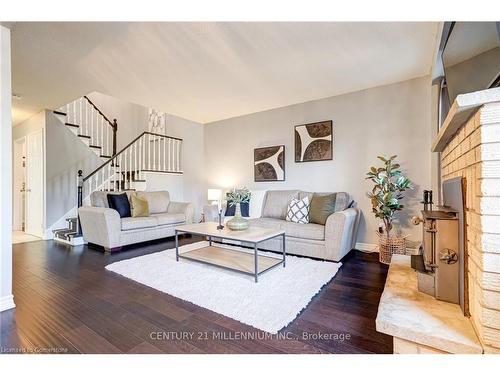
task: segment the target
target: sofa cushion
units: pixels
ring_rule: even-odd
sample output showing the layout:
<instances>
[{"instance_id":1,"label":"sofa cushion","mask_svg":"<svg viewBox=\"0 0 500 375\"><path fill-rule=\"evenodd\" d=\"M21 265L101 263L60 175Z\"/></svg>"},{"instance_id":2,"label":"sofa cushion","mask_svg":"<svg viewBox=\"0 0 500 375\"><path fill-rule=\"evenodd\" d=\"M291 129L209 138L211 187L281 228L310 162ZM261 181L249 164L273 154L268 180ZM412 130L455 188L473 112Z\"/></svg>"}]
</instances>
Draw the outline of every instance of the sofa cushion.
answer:
<instances>
[{"instance_id":1,"label":"sofa cushion","mask_svg":"<svg viewBox=\"0 0 500 375\"><path fill-rule=\"evenodd\" d=\"M158 214L154 214L150 216L154 218L158 221L158 225L163 225L176 224L185 222L186 218L184 214L176 213L162 213Z\"/></svg>"},{"instance_id":2,"label":"sofa cushion","mask_svg":"<svg viewBox=\"0 0 500 375\"><path fill-rule=\"evenodd\" d=\"M249 202L240 203L240 208L242 217L249 217L249 207L251 202L251 198ZM234 216L235 214L236 208L236 204L231 205L230 201L228 198L226 207L225 216Z\"/></svg>"},{"instance_id":3,"label":"sofa cushion","mask_svg":"<svg viewBox=\"0 0 500 375\"><path fill-rule=\"evenodd\" d=\"M335 212L337 212L342 211L348 208L350 203L350 198L348 193L344 192L338 192L336 193L336 197Z\"/></svg>"},{"instance_id":4,"label":"sofa cushion","mask_svg":"<svg viewBox=\"0 0 500 375\"><path fill-rule=\"evenodd\" d=\"M306 239L317 240L323 241L325 238L325 226L313 223L303 224L285 221L282 222L281 229L285 230L286 236L290 237Z\"/></svg>"},{"instance_id":5,"label":"sofa cushion","mask_svg":"<svg viewBox=\"0 0 500 375\"><path fill-rule=\"evenodd\" d=\"M121 219L121 228L123 231L137 229L142 229L154 227L158 226L158 221L155 217L149 216L151 217L134 217L136 218L130 217Z\"/></svg>"},{"instance_id":6,"label":"sofa cushion","mask_svg":"<svg viewBox=\"0 0 500 375\"><path fill-rule=\"evenodd\" d=\"M325 237L325 228L323 225L308 223L310 224L301 224L287 221L279 219L269 218L260 218L256 219L250 219L250 225L255 226L276 229L280 229L284 230L287 237L307 239L313 240L324 241Z\"/></svg>"},{"instance_id":7,"label":"sofa cushion","mask_svg":"<svg viewBox=\"0 0 500 375\"><path fill-rule=\"evenodd\" d=\"M299 198L301 199L306 196L308 196L311 203L311 201L314 195L319 196L324 196L334 194L336 194L335 208L335 212L343 211L344 210L348 208L350 202L350 198L348 193L344 192L335 192L337 193L329 192L323 192L317 193L301 191L299 194Z\"/></svg>"},{"instance_id":8,"label":"sofa cushion","mask_svg":"<svg viewBox=\"0 0 500 375\"><path fill-rule=\"evenodd\" d=\"M163 213L167 212L170 201L169 193L167 191L163 191L147 192L141 191L136 193L139 198L146 199L148 203L149 209L150 214Z\"/></svg>"},{"instance_id":9,"label":"sofa cushion","mask_svg":"<svg viewBox=\"0 0 500 375\"><path fill-rule=\"evenodd\" d=\"M120 194L108 194L107 197L109 208L116 210L119 214L121 218L131 217L131 210L130 203L128 197L126 193Z\"/></svg>"},{"instance_id":10,"label":"sofa cushion","mask_svg":"<svg viewBox=\"0 0 500 375\"><path fill-rule=\"evenodd\" d=\"M95 191L91 193L90 198L90 202L93 207L109 208L107 197L109 194L116 195L122 194L125 192L121 191L112 192L106 191ZM130 201L130 196L131 192L130 191L126 191L127 196Z\"/></svg>"},{"instance_id":11,"label":"sofa cushion","mask_svg":"<svg viewBox=\"0 0 500 375\"><path fill-rule=\"evenodd\" d=\"M275 229L281 229L281 225L284 220L271 218L258 218L254 219L250 219L250 225L252 226L256 226Z\"/></svg>"},{"instance_id":12,"label":"sofa cushion","mask_svg":"<svg viewBox=\"0 0 500 375\"><path fill-rule=\"evenodd\" d=\"M130 196L131 200L131 207L132 217L146 217L150 216L148 203L146 199L142 198L139 198L135 193Z\"/></svg>"},{"instance_id":13,"label":"sofa cushion","mask_svg":"<svg viewBox=\"0 0 500 375\"><path fill-rule=\"evenodd\" d=\"M310 222L318 224L325 225L327 220L329 216L335 212L336 202L336 193L328 195L324 195L314 194L310 206Z\"/></svg>"},{"instance_id":14,"label":"sofa cushion","mask_svg":"<svg viewBox=\"0 0 500 375\"><path fill-rule=\"evenodd\" d=\"M299 192L298 190L270 190L267 191L262 212L262 217L266 218L285 219L288 205L290 201L294 198L298 198Z\"/></svg>"}]
</instances>

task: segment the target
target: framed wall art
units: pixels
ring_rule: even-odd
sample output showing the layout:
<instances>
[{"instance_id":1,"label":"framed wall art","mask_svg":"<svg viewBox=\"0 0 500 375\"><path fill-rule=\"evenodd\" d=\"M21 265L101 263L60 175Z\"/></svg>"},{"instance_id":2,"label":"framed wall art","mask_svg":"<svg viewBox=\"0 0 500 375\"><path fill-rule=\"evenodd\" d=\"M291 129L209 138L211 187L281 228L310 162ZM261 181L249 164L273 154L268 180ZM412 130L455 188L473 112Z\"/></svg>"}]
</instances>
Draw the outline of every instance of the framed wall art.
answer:
<instances>
[{"instance_id":1,"label":"framed wall art","mask_svg":"<svg viewBox=\"0 0 500 375\"><path fill-rule=\"evenodd\" d=\"M332 160L333 154L333 127L331 119L330 121L325 121L295 126L295 162L306 162L315 161Z\"/></svg>"},{"instance_id":2,"label":"framed wall art","mask_svg":"<svg viewBox=\"0 0 500 375\"><path fill-rule=\"evenodd\" d=\"M278 146L274 146L258 148L254 149L254 178L255 182L285 181L285 145L280 145Z\"/></svg>"}]
</instances>

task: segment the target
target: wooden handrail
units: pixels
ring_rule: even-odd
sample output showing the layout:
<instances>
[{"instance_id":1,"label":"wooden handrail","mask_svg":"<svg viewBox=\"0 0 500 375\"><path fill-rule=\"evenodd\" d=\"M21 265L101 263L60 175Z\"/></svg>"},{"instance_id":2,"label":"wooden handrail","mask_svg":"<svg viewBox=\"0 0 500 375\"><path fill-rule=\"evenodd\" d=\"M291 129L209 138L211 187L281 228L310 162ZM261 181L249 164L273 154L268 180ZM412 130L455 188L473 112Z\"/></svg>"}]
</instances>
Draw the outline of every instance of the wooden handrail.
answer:
<instances>
[{"instance_id":1,"label":"wooden handrail","mask_svg":"<svg viewBox=\"0 0 500 375\"><path fill-rule=\"evenodd\" d=\"M117 126L116 120L115 118L113 122L108 119L101 111L87 96L83 96L94 108L108 123L112 128L116 128Z\"/></svg>"},{"instance_id":2,"label":"wooden handrail","mask_svg":"<svg viewBox=\"0 0 500 375\"><path fill-rule=\"evenodd\" d=\"M178 140L179 141L183 141L183 139L181 138L174 137L156 133L154 133L147 131L145 131L142 133L134 139L106 162L100 166L87 176L83 178L83 182L87 181L90 178L98 172L107 165L115 160L122 153L134 143L138 140L143 136L148 134L151 135L168 139Z\"/></svg>"}]
</instances>

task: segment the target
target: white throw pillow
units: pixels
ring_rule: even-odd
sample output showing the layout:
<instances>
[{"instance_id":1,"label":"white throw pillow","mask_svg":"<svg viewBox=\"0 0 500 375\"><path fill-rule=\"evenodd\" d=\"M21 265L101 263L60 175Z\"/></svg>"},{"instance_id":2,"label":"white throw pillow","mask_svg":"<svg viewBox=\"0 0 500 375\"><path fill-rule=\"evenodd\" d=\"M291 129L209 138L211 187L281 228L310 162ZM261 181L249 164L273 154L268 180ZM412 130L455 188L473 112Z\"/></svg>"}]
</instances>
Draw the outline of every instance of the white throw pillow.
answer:
<instances>
[{"instance_id":1,"label":"white throw pillow","mask_svg":"<svg viewBox=\"0 0 500 375\"><path fill-rule=\"evenodd\" d=\"M307 196L302 199L293 198L290 202L287 209L286 220L287 221L303 224L309 223L309 212L310 204L308 196Z\"/></svg>"}]
</instances>

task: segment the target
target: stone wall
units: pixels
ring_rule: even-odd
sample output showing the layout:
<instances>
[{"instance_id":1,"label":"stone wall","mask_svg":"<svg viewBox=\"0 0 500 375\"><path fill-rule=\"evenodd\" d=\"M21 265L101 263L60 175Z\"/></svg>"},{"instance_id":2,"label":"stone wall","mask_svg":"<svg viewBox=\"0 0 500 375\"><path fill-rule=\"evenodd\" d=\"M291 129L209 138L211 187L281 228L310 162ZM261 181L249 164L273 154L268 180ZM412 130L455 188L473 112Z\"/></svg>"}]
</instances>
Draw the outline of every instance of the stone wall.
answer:
<instances>
[{"instance_id":1,"label":"stone wall","mask_svg":"<svg viewBox=\"0 0 500 375\"><path fill-rule=\"evenodd\" d=\"M500 102L483 105L458 131L441 154L442 180L463 176L466 180L466 209L468 262L469 294L469 302L472 322L483 345L486 353L500 353Z\"/></svg>"}]
</instances>

